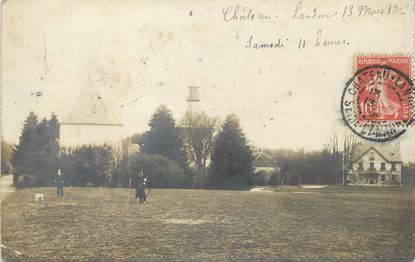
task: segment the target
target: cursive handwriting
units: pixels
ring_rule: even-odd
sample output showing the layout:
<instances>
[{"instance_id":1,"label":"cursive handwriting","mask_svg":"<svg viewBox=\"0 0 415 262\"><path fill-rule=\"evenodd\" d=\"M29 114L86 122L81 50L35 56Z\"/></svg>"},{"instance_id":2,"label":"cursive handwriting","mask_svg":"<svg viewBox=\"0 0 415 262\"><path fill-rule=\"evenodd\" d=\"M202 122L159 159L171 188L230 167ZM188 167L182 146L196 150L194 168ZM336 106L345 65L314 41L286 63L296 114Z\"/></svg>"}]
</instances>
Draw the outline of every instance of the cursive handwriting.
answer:
<instances>
[{"instance_id":1,"label":"cursive handwriting","mask_svg":"<svg viewBox=\"0 0 415 262\"><path fill-rule=\"evenodd\" d=\"M289 40L288 39L287 37L285 40L282 40L282 38L277 38L275 41L259 42L254 41L254 37L252 34L247 42L246 41L245 48L248 49L277 49L284 48L285 46L285 42Z\"/></svg>"},{"instance_id":2,"label":"cursive handwriting","mask_svg":"<svg viewBox=\"0 0 415 262\"><path fill-rule=\"evenodd\" d=\"M305 8L303 5L303 0L299 0L296 4L291 12L288 12L288 18L299 21L309 20L338 19L361 18L379 17L398 16L404 16L408 14L409 10L409 4L404 4L390 3L383 5L375 6L367 4L347 4L343 6L339 6L335 9L331 8L330 10L321 8L316 6L311 8ZM240 22L267 21L271 21L273 22L280 21L281 14L273 13L275 14L268 14L257 12L254 8L246 6L234 5L222 8L222 17L225 22L229 22L233 21Z\"/></svg>"},{"instance_id":3,"label":"cursive handwriting","mask_svg":"<svg viewBox=\"0 0 415 262\"><path fill-rule=\"evenodd\" d=\"M302 10L302 7L303 1L299 1L296 6L293 16L292 15L291 19L317 19L330 18L335 16L339 13L337 11L333 12L328 13L330 12L325 13L321 12L318 8L314 8L310 11L306 12Z\"/></svg>"},{"instance_id":4,"label":"cursive handwriting","mask_svg":"<svg viewBox=\"0 0 415 262\"><path fill-rule=\"evenodd\" d=\"M289 39L283 36L273 37L269 39L258 41L254 36L254 34L251 34L246 42L245 41L244 48L247 49L257 50L274 49L281 49L288 48L296 50L302 49L319 48L337 48L346 47L350 45L350 41L344 38L332 37L324 36L321 28L316 31L316 38L312 40L310 39L299 38L297 42L294 38L289 41Z\"/></svg>"},{"instance_id":5,"label":"cursive handwriting","mask_svg":"<svg viewBox=\"0 0 415 262\"><path fill-rule=\"evenodd\" d=\"M316 47L320 47L339 46L343 46L350 45L350 43L348 40L344 39L331 39L323 38L323 33L321 29L318 29L316 33L316 38L314 46Z\"/></svg>"},{"instance_id":6,"label":"cursive handwriting","mask_svg":"<svg viewBox=\"0 0 415 262\"><path fill-rule=\"evenodd\" d=\"M369 2L362 0L355 0L351 3L346 2L337 6L331 5L324 6L320 1L314 0L315 6L312 0L297 0L289 4L288 9L283 5L278 9L274 9L266 10L267 13L262 13L253 7L235 4L222 8L221 19L227 23L234 23L239 22L241 26L247 23L255 23L255 29L240 40L244 49L258 50L281 49L301 50L304 49L322 49L347 48L352 44L346 36L342 35L342 31L338 30L331 35L325 31L323 34L323 29L328 26L339 24L350 19L359 20L376 20L393 16L398 17L407 16L410 12L410 0L391 0L386 3ZM280 35L276 36L270 35L266 38L262 38L263 34L259 33L265 31L259 28L261 22L265 26L274 25L286 32L293 28L295 24L303 24L308 22L316 27L311 31L312 37L307 31L296 35L292 31L284 35ZM236 37L239 41L239 29ZM310 30L308 26L303 30Z\"/></svg>"},{"instance_id":7,"label":"cursive handwriting","mask_svg":"<svg viewBox=\"0 0 415 262\"><path fill-rule=\"evenodd\" d=\"M355 5L351 4L351 5L344 6L341 16L342 18L361 17L372 17L400 15L406 15L409 9L409 5L390 4L386 6L382 7L374 7L366 4L362 5Z\"/></svg>"},{"instance_id":8,"label":"cursive handwriting","mask_svg":"<svg viewBox=\"0 0 415 262\"><path fill-rule=\"evenodd\" d=\"M231 21L244 21L263 20L271 20L271 16L261 13L254 12L253 8L247 7L242 7L238 5L234 6L230 6L222 9L223 17L224 21L228 22Z\"/></svg>"}]
</instances>

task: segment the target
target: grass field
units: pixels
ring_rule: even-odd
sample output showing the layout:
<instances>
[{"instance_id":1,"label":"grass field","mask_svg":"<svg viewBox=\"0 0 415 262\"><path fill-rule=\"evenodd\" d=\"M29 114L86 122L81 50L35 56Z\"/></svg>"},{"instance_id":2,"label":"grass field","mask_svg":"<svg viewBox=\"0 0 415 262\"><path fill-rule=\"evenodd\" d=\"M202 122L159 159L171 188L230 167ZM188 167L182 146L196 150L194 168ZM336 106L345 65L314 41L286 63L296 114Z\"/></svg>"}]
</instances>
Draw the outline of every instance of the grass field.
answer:
<instances>
[{"instance_id":1,"label":"grass field","mask_svg":"<svg viewBox=\"0 0 415 262\"><path fill-rule=\"evenodd\" d=\"M334 187L322 189L303 189L295 187L276 188L271 192L153 189L148 204L140 205L132 200L133 192L126 189L88 188L66 188L64 200L60 201L54 196L55 188L22 189L10 194L2 205L2 243L23 253L19 258L7 250L2 253L6 261L169 261L175 260L186 261L411 261L414 257L415 224L414 193L411 189L382 188ZM33 191L46 193L46 204L42 206L31 202Z\"/></svg>"}]
</instances>

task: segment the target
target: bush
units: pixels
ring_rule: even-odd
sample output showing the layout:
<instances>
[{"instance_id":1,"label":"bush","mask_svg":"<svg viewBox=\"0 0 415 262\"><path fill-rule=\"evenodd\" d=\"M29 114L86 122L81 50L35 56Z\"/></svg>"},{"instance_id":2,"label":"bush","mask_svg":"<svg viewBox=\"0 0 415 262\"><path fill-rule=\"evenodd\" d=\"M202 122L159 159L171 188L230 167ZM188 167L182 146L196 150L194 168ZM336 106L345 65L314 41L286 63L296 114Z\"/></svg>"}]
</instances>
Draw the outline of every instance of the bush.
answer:
<instances>
[{"instance_id":1,"label":"bush","mask_svg":"<svg viewBox=\"0 0 415 262\"><path fill-rule=\"evenodd\" d=\"M289 185L296 186L300 184L301 182L301 175L297 172L294 170L286 170L283 174L282 178L285 185Z\"/></svg>"},{"instance_id":2,"label":"bush","mask_svg":"<svg viewBox=\"0 0 415 262\"><path fill-rule=\"evenodd\" d=\"M281 184L281 176L277 173L279 172L274 172L271 177L269 183L270 186L276 186Z\"/></svg>"},{"instance_id":3,"label":"bush","mask_svg":"<svg viewBox=\"0 0 415 262\"><path fill-rule=\"evenodd\" d=\"M116 167L112 173L110 183L109 181L109 186L114 187L128 187L129 185L129 178L128 173L125 167L121 165L117 167Z\"/></svg>"},{"instance_id":4,"label":"bush","mask_svg":"<svg viewBox=\"0 0 415 262\"><path fill-rule=\"evenodd\" d=\"M193 175L191 183L192 188L207 188L209 183L209 178L206 172L200 171L198 171Z\"/></svg>"},{"instance_id":5,"label":"bush","mask_svg":"<svg viewBox=\"0 0 415 262\"><path fill-rule=\"evenodd\" d=\"M82 146L77 148L67 150L62 154L61 165L64 178L67 185L81 186L85 186L89 184L93 186L103 186L108 185L115 163L114 165L113 151L111 147L107 145L99 146L90 145L86 146Z\"/></svg>"},{"instance_id":6,"label":"bush","mask_svg":"<svg viewBox=\"0 0 415 262\"><path fill-rule=\"evenodd\" d=\"M253 177L254 185L267 186L271 185L271 180L276 178L277 177L277 173L274 168L269 168L265 169L258 169L254 172Z\"/></svg>"},{"instance_id":7,"label":"bush","mask_svg":"<svg viewBox=\"0 0 415 262\"><path fill-rule=\"evenodd\" d=\"M18 187L31 187L36 186L35 176L26 174L21 174L23 175L18 176L17 181L18 182L14 184Z\"/></svg>"},{"instance_id":8,"label":"bush","mask_svg":"<svg viewBox=\"0 0 415 262\"><path fill-rule=\"evenodd\" d=\"M135 177L138 173L140 169L144 169L144 173L147 178L149 182L151 187L168 188L181 188L187 186L186 179L186 175L183 169L177 164L173 161L168 159L162 155L154 154L138 154L138 155L131 157L129 165L128 173L130 178Z\"/></svg>"}]
</instances>

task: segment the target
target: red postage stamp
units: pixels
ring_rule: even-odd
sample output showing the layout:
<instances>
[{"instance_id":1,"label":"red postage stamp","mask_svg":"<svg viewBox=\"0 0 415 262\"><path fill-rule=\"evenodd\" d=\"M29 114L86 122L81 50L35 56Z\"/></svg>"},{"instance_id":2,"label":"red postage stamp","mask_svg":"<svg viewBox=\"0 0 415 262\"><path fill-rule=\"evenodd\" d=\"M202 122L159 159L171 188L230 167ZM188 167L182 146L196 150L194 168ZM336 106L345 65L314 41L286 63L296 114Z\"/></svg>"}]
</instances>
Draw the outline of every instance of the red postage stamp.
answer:
<instances>
[{"instance_id":1,"label":"red postage stamp","mask_svg":"<svg viewBox=\"0 0 415 262\"><path fill-rule=\"evenodd\" d=\"M373 57L365 56L356 58L355 64L356 72L370 66L386 66L395 69L396 71L390 70L384 67L375 67L359 74L357 81L361 87L359 91L358 101L359 105L358 116L358 121L364 122L368 120L377 121L402 121L411 118L413 113L410 107L409 97L410 86L401 75L404 74L410 78L411 76L411 61L410 57Z\"/></svg>"},{"instance_id":2,"label":"red postage stamp","mask_svg":"<svg viewBox=\"0 0 415 262\"><path fill-rule=\"evenodd\" d=\"M355 133L364 138L369 140L382 142L389 141L399 136L404 133L408 125L412 122L414 114L414 86L410 77L412 68L410 56L359 56L355 58L355 74L347 83L343 93L341 106L343 117L346 123Z\"/></svg>"}]
</instances>

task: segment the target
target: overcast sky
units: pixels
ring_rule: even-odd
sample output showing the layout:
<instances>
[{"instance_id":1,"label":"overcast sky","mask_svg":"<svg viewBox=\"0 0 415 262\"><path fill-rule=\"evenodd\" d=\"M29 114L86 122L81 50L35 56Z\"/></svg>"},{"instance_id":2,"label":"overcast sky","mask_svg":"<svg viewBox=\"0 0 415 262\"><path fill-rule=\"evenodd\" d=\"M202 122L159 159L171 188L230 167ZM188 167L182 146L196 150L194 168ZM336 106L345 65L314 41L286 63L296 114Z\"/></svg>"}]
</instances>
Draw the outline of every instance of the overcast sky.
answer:
<instances>
[{"instance_id":1,"label":"overcast sky","mask_svg":"<svg viewBox=\"0 0 415 262\"><path fill-rule=\"evenodd\" d=\"M251 143L257 146L271 148L320 149L333 133L342 134L345 130L340 111L340 99L345 83L353 74L353 56L360 54L412 54L415 42L409 36L413 36L413 6L407 7L408 1L395 1L405 7L402 15L343 19L339 17L347 3L359 5L359 1L304 1L300 11L311 14L314 7L320 12L328 14L339 13L333 18L297 20L292 18L298 2L292 1L252 1L248 2L204 1L175 1L175 5L165 1L121 1L9 0L3 4L2 59L3 77L3 136L8 141L17 142L25 118L32 109L42 118L56 112L60 121L119 122L124 124L125 135L146 131L150 116L160 104L166 104L172 111L176 119L180 119L186 109L187 86L195 85L201 87L201 102L199 107L211 115L223 118L231 112L240 117L242 127ZM224 21L223 9L236 5L251 7L254 14L263 13L272 17L273 21ZM415 133L413 125L400 140L404 160L415 161ZM283 48L257 50L245 48L251 36L258 42L277 42L278 38L286 42ZM344 40L349 44L333 47L313 47L319 29L323 38L329 40ZM389 1L365 1L374 8L384 8ZM307 48L297 50L297 42L300 38L308 41Z\"/></svg>"}]
</instances>

